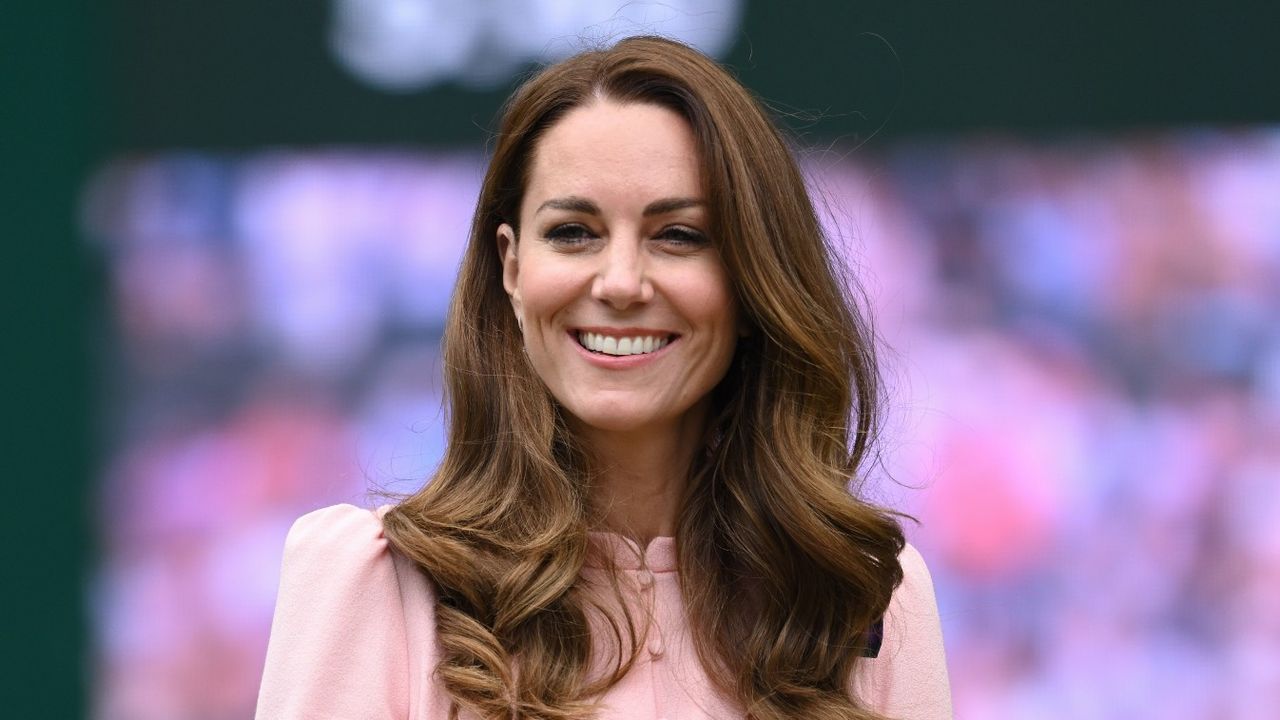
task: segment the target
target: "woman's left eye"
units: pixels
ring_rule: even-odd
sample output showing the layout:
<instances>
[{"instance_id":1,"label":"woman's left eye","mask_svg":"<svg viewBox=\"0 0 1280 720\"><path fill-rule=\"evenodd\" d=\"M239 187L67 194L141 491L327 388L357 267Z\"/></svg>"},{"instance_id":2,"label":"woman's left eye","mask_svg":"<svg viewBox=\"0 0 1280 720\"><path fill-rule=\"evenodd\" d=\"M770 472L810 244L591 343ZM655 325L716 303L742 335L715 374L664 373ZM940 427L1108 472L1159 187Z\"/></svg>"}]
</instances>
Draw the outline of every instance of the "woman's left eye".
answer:
<instances>
[{"instance_id":1,"label":"woman's left eye","mask_svg":"<svg viewBox=\"0 0 1280 720\"><path fill-rule=\"evenodd\" d=\"M684 226L672 226L662 230L656 237L662 241L689 248L698 248L708 244L708 239L704 233Z\"/></svg>"}]
</instances>

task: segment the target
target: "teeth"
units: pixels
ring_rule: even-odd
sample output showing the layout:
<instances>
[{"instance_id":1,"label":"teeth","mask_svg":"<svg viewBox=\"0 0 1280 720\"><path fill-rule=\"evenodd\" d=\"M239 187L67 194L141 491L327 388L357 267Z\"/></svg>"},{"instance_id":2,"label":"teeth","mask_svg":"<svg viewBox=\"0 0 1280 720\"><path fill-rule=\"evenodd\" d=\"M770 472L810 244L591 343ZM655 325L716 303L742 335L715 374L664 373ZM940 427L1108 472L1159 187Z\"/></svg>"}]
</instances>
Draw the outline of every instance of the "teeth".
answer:
<instances>
[{"instance_id":1,"label":"teeth","mask_svg":"<svg viewBox=\"0 0 1280 720\"><path fill-rule=\"evenodd\" d=\"M590 332L578 332L579 343L589 350L600 353L616 356L646 354L660 349L670 342L668 337L645 336L626 337L620 338Z\"/></svg>"}]
</instances>

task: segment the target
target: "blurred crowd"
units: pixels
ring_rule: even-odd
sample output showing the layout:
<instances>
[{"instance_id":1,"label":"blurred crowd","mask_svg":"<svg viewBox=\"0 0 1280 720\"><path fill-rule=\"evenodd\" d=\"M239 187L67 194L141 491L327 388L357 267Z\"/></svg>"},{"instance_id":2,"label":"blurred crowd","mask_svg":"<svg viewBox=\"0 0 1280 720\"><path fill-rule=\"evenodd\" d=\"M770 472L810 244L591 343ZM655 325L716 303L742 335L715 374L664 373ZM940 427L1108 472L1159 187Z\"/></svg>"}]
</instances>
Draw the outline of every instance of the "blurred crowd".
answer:
<instances>
[{"instance_id":1,"label":"blurred crowd","mask_svg":"<svg viewBox=\"0 0 1280 720\"><path fill-rule=\"evenodd\" d=\"M958 718L1272 718L1280 702L1280 409L1280 131L1252 130L1026 140L991 138L909 143L844 155L828 150L803 159L832 241L875 319L889 397L869 494L917 517L906 529L931 566L941 608ZM94 587L96 717L102 720L231 719L251 715L272 613L283 538L298 514L339 501L374 506L422 484L441 452L444 427L437 343L484 163L477 153L280 152L234 158L176 154L119 160L103 168L85 189L83 226L107 268L110 291L101 341L102 395L101 560Z\"/></svg>"}]
</instances>

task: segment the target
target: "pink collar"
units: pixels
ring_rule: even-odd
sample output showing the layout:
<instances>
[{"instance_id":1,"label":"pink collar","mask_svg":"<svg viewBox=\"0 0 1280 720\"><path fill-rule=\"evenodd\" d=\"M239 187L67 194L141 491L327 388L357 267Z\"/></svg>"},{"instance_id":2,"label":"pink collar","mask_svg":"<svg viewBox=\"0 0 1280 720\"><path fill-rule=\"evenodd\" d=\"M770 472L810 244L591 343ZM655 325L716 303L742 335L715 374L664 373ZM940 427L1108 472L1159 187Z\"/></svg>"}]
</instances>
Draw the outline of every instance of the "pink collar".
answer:
<instances>
[{"instance_id":1,"label":"pink collar","mask_svg":"<svg viewBox=\"0 0 1280 720\"><path fill-rule=\"evenodd\" d=\"M674 572L677 568L677 557L674 537L662 536L653 538L643 551L634 540L611 532L592 531L587 533L592 545L607 557L611 557L616 568L627 570L638 570L647 568L650 572ZM593 567L601 567L600 557L589 553L587 565Z\"/></svg>"}]
</instances>

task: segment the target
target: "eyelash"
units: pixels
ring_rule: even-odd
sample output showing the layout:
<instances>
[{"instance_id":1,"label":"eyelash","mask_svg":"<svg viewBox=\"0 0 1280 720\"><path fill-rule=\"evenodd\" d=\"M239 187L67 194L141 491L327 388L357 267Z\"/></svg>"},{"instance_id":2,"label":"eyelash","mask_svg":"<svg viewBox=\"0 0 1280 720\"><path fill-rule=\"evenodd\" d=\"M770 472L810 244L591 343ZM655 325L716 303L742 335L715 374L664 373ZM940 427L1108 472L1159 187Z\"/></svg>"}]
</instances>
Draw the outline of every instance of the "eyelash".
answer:
<instances>
[{"instance_id":1,"label":"eyelash","mask_svg":"<svg viewBox=\"0 0 1280 720\"><path fill-rule=\"evenodd\" d=\"M571 245L580 245L587 241L596 237L593 232L583 225L578 223L568 223L551 228L545 235L546 239L560 244ZM662 230L656 237L683 247L701 247L708 243L706 236L702 232L681 226L670 226Z\"/></svg>"},{"instance_id":2,"label":"eyelash","mask_svg":"<svg viewBox=\"0 0 1280 720\"><path fill-rule=\"evenodd\" d=\"M686 227L678 226L672 226L663 230L659 237L666 237L669 239L673 239L680 245L691 247L701 247L708 244L708 240L704 233Z\"/></svg>"},{"instance_id":3,"label":"eyelash","mask_svg":"<svg viewBox=\"0 0 1280 720\"><path fill-rule=\"evenodd\" d=\"M574 223L570 223L557 226L553 228L545 234L546 239L563 244L580 244L584 241L594 238L594 236L589 229L580 224Z\"/></svg>"}]
</instances>

